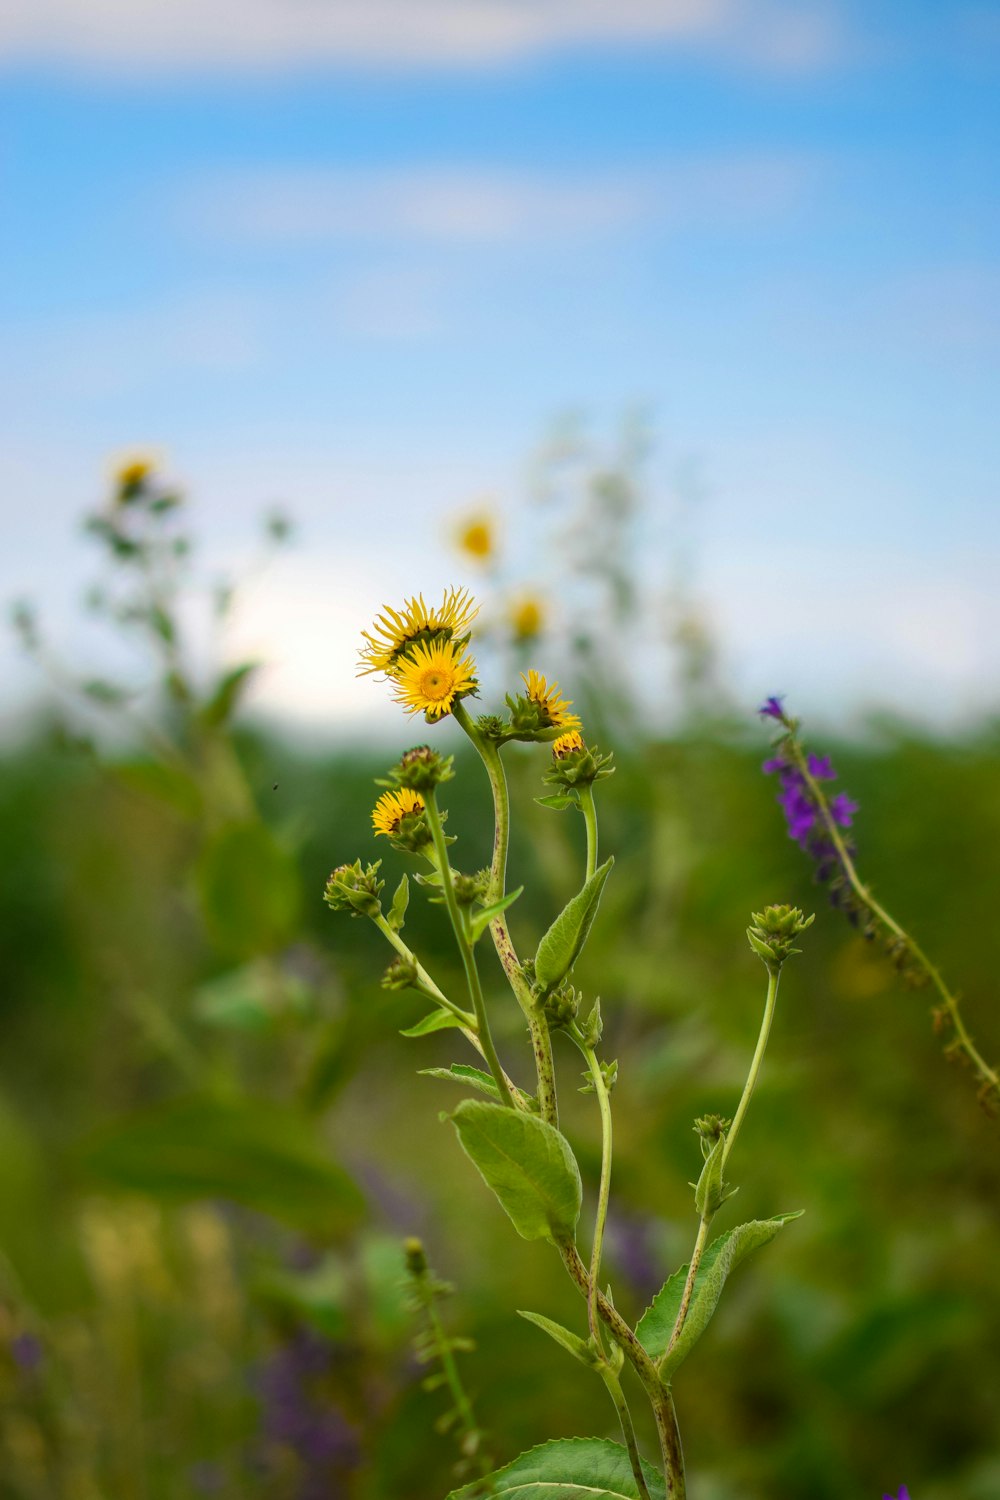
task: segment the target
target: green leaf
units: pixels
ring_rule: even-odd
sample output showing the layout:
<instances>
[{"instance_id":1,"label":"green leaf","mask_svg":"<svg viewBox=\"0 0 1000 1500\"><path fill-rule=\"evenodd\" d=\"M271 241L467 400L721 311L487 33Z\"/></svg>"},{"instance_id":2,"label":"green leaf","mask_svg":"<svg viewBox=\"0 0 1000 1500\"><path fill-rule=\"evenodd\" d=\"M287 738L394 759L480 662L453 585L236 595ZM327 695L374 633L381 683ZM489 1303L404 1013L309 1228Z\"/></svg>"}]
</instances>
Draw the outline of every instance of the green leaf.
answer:
<instances>
[{"instance_id":1,"label":"green leaf","mask_svg":"<svg viewBox=\"0 0 1000 1500\"><path fill-rule=\"evenodd\" d=\"M474 915L470 922L470 938L473 943L477 942L491 921L516 901L525 888L521 886L494 903L483 908Z\"/></svg>"},{"instance_id":2,"label":"green leaf","mask_svg":"<svg viewBox=\"0 0 1000 1500\"><path fill-rule=\"evenodd\" d=\"M205 918L212 938L223 951L242 957L271 952L283 947L294 935L300 910L301 888L298 869L290 854L262 823L248 823L223 826L207 843L197 864L196 879Z\"/></svg>"},{"instance_id":3,"label":"green leaf","mask_svg":"<svg viewBox=\"0 0 1000 1500\"><path fill-rule=\"evenodd\" d=\"M115 1122L85 1149L83 1165L90 1176L106 1187L140 1192L175 1201L209 1198L230 1199L270 1215L298 1229L322 1234L341 1231L358 1221L364 1200L352 1180L331 1158L312 1121L300 1112L259 1099L227 1102L193 1098L157 1106Z\"/></svg>"},{"instance_id":4,"label":"green leaf","mask_svg":"<svg viewBox=\"0 0 1000 1500\"><path fill-rule=\"evenodd\" d=\"M117 762L112 769L116 778L131 791L164 803L181 816L193 819L198 817L202 810L203 802L201 791L195 779L185 770L162 761L138 761Z\"/></svg>"},{"instance_id":5,"label":"green leaf","mask_svg":"<svg viewBox=\"0 0 1000 1500\"><path fill-rule=\"evenodd\" d=\"M585 1365L592 1367L596 1362L596 1355L588 1342L556 1322L544 1316L530 1311L518 1310L518 1315L538 1327Z\"/></svg>"},{"instance_id":6,"label":"green leaf","mask_svg":"<svg viewBox=\"0 0 1000 1500\"><path fill-rule=\"evenodd\" d=\"M571 899L541 940L535 959L535 973L537 981L546 989L550 989L561 981L573 966L583 947L596 913L603 888L614 862L613 856L598 868L579 893Z\"/></svg>"},{"instance_id":7,"label":"green leaf","mask_svg":"<svg viewBox=\"0 0 1000 1500\"><path fill-rule=\"evenodd\" d=\"M499 1090L491 1075L475 1067L459 1064L453 1064L448 1068L433 1067L419 1070L420 1076L429 1076L466 1084L476 1089L499 1102Z\"/></svg>"},{"instance_id":8,"label":"green leaf","mask_svg":"<svg viewBox=\"0 0 1000 1500\"><path fill-rule=\"evenodd\" d=\"M523 1238L565 1239L573 1234L580 1214L582 1191L579 1169L568 1142L560 1132L538 1117L496 1104L466 1099L451 1116L463 1148L493 1191Z\"/></svg>"},{"instance_id":9,"label":"green leaf","mask_svg":"<svg viewBox=\"0 0 1000 1500\"><path fill-rule=\"evenodd\" d=\"M726 1139L724 1134L719 1136L704 1163L695 1191L695 1209L700 1218L714 1215L725 1199L722 1176Z\"/></svg>"},{"instance_id":10,"label":"green leaf","mask_svg":"<svg viewBox=\"0 0 1000 1500\"><path fill-rule=\"evenodd\" d=\"M544 807L555 810L564 810L569 807L576 805L577 801L576 797L563 793L559 793L535 798L536 803Z\"/></svg>"},{"instance_id":11,"label":"green leaf","mask_svg":"<svg viewBox=\"0 0 1000 1500\"><path fill-rule=\"evenodd\" d=\"M750 1221L724 1233L706 1248L697 1272L688 1313L680 1336L668 1360L660 1367L664 1378L668 1379L684 1360L711 1320L728 1276L751 1251L773 1239L784 1224L801 1216L801 1210L762 1221ZM644 1314L636 1328L638 1338L653 1359L659 1361L665 1354L681 1303L683 1291L689 1267L684 1265L670 1277Z\"/></svg>"},{"instance_id":12,"label":"green leaf","mask_svg":"<svg viewBox=\"0 0 1000 1500\"><path fill-rule=\"evenodd\" d=\"M208 727L215 727L228 722L251 678L259 669L260 663L248 662L240 665L226 673L219 681L212 695L201 709L200 718L202 723Z\"/></svg>"},{"instance_id":13,"label":"green leaf","mask_svg":"<svg viewBox=\"0 0 1000 1500\"><path fill-rule=\"evenodd\" d=\"M499 1499L516 1496L518 1500L639 1500L639 1492L625 1448L608 1440L592 1438L555 1439L524 1453L489 1477L489 1494ZM651 1500L664 1500L664 1482L657 1470L643 1460L643 1473ZM477 1500L483 1494L484 1482L477 1480L451 1492L446 1500Z\"/></svg>"},{"instance_id":14,"label":"green leaf","mask_svg":"<svg viewBox=\"0 0 1000 1500\"><path fill-rule=\"evenodd\" d=\"M449 1011L439 1008L426 1016L410 1028L401 1030L400 1035L410 1038L423 1036L444 1029L461 1027L462 1022Z\"/></svg>"},{"instance_id":15,"label":"green leaf","mask_svg":"<svg viewBox=\"0 0 1000 1500\"><path fill-rule=\"evenodd\" d=\"M401 930L404 924L409 898L409 884L407 875L404 873L394 894L391 907L387 917L387 923L392 930L397 932Z\"/></svg>"}]
</instances>

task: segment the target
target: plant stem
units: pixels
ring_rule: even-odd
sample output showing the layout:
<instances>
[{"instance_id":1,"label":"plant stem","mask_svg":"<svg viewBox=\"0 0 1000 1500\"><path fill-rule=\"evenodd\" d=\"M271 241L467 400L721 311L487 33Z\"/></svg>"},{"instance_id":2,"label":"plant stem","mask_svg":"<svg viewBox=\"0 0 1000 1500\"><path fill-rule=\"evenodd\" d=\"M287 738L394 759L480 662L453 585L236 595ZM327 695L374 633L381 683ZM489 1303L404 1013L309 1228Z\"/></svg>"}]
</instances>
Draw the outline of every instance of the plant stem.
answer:
<instances>
[{"instance_id":1,"label":"plant stem","mask_svg":"<svg viewBox=\"0 0 1000 1500\"><path fill-rule=\"evenodd\" d=\"M595 872L597 865L598 835L596 811L592 784L587 784L579 788L580 806L585 819L587 839L587 860L586 877L589 881Z\"/></svg>"},{"instance_id":2,"label":"plant stem","mask_svg":"<svg viewBox=\"0 0 1000 1500\"><path fill-rule=\"evenodd\" d=\"M701 1219L698 1232L693 1250L678 1312L668 1343L667 1349L658 1364L659 1369L672 1351L682 1331L689 1309L697 1274L705 1247L712 1216L707 1215Z\"/></svg>"},{"instance_id":3,"label":"plant stem","mask_svg":"<svg viewBox=\"0 0 1000 1500\"><path fill-rule=\"evenodd\" d=\"M670 1388L661 1379L652 1358L642 1346L633 1330L603 1294L598 1291L596 1297L598 1314L634 1368L646 1391L654 1412L663 1463L667 1500L685 1500L686 1488L682 1447ZM572 1241L561 1243L557 1246L567 1272L585 1298L589 1295L590 1282L587 1270Z\"/></svg>"},{"instance_id":4,"label":"plant stem","mask_svg":"<svg viewBox=\"0 0 1000 1500\"><path fill-rule=\"evenodd\" d=\"M425 795L425 813L436 851L447 909L462 958L469 991L476 1017L478 1034L484 1055L497 1086L501 1103L516 1107L506 1074L501 1066L492 1038L473 947L469 940L461 912L455 895L451 869L436 797L436 788L430 788Z\"/></svg>"},{"instance_id":5,"label":"plant stem","mask_svg":"<svg viewBox=\"0 0 1000 1500\"><path fill-rule=\"evenodd\" d=\"M558 1108L550 1031L546 1019L536 1008L508 930L505 913L500 913L490 924L490 931L498 957L529 1027L536 1070L538 1098L542 1119L558 1128ZM486 900L488 904L502 899L505 893L507 856L509 847L509 790L498 746L481 734L459 700L454 704L453 715L479 753L489 778L494 806L494 848Z\"/></svg>"},{"instance_id":6,"label":"plant stem","mask_svg":"<svg viewBox=\"0 0 1000 1500\"><path fill-rule=\"evenodd\" d=\"M600 1110L602 1129L602 1162L589 1276L588 1303L588 1324L590 1333L600 1351L601 1342L596 1307L596 1297L599 1284L601 1257L609 1200L612 1157L612 1121L609 1095L603 1073L593 1048L581 1044L581 1049L587 1061Z\"/></svg>"},{"instance_id":7,"label":"plant stem","mask_svg":"<svg viewBox=\"0 0 1000 1500\"><path fill-rule=\"evenodd\" d=\"M780 968L768 970L768 984L764 1013L756 1047L741 1098L723 1149L722 1164L724 1168L745 1116L757 1079L766 1047L774 1012L779 980Z\"/></svg>"},{"instance_id":8,"label":"plant stem","mask_svg":"<svg viewBox=\"0 0 1000 1500\"><path fill-rule=\"evenodd\" d=\"M476 1017L462 1009L446 997L400 936L388 923L381 913L373 919L375 925L404 960L413 964L417 978L421 985L437 1003L456 1017L464 1027L468 1027L474 1030L476 1026Z\"/></svg>"},{"instance_id":9,"label":"plant stem","mask_svg":"<svg viewBox=\"0 0 1000 1500\"><path fill-rule=\"evenodd\" d=\"M642 1464L630 1411L618 1377L608 1364L602 1363L599 1368L599 1372L609 1392L617 1410L630 1463L641 1500L651 1500L643 1471Z\"/></svg>"},{"instance_id":10,"label":"plant stem","mask_svg":"<svg viewBox=\"0 0 1000 1500\"><path fill-rule=\"evenodd\" d=\"M852 890L859 900L884 927L902 942L940 997L956 1034L957 1046L967 1057L984 1089L1000 1099L1000 1073L987 1063L975 1045L961 1015L957 997L951 992L938 968L910 935L874 897L869 889L860 879L853 860L831 811L825 794L809 770L808 759L794 734L790 734L787 743L796 765L823 820L826 831L833 845Z\"/></svg>"}]
</instances>

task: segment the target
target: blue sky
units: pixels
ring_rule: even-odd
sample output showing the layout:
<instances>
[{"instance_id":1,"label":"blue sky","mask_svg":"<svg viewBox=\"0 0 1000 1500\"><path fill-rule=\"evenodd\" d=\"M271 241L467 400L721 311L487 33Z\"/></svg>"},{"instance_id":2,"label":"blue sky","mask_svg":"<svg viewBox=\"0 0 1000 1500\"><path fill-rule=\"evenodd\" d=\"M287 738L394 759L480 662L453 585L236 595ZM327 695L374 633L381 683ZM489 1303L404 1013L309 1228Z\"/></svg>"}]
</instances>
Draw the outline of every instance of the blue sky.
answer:
<instances>
[{"instance_id":1,"label":"blue sky","mask_svg":"<svg viewBox=\"0 0 1000 1500\"><path fill-rule=\"evenodd\" d=\"M659 431L643 577L652 598L660 565L658 516L679 463L696 463L703 485L697 575L738 691L750 699L777 686L831 716L877 700L944 718L995 705L1000 662L997 376L1000 290L997 182L1000 29L995 8L951 3L795 4L766 0L343 0L289 7L277 1L40 0L0 11L0 319L0 495L9 543L0 562L0 593L38 598L57 633L71 634L90 559L74 527L116 452L152 446L189 489L211 558L237 557L256 513L278 497L299 517L302 543L249 601L234 648L261 644L275 659L260 704L328 727L363 716L351 671L355 626L386 599L456 577L444 543L448 518L490 494L516 539L525 505L524 461L554 415L581 406L604 431L635 401L651 409ZM547 563L512 541L512 569L544 584ZM5 654L6 697L24 697L31 674Z\"/></svg>"}]
</instances>

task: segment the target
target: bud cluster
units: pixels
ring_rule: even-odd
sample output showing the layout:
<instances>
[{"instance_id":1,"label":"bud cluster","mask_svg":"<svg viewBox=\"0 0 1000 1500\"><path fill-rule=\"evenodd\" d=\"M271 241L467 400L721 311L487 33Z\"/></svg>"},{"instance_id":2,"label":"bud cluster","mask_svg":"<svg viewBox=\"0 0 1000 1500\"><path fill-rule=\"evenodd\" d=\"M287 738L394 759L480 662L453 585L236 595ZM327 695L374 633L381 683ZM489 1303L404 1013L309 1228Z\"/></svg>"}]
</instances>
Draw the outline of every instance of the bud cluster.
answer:
<instances>
[{"instance_id":1,"label":"bud cluster","mask_svg":"<svg viewBox=\"0 0 1000 1500\"><path fill-rule=\"evenodd\" d=\"M811 925L815 919L814 914L806 918L799 909L783 905L769 905L761 913L752 913L752 923L746 932L752 949L770 969L779 969L788 957L802 951L793 946L794 939Z\"/></svg>"},{"instance_id":2,"label":"bud cluster","mask_svg":"<svg viewBox=\"0 0 1000 1500\"><path fill-rule=\"evenodd\" d=\"M331 873L324 891L324 900L334 910L343 910L354 916L379 917L381 910L379 895L385 883L377 877L381 861L369 864L363 870L359 859L353 863L340 865Z\"/></svg>"},{"instance_id":3,"label":"bud cluster","mask_svg":"<svg viewBox=\"0 0 1000 1500\"><path fill-rule=\"evenodd\" d=\"M709 1114L695 1119L693 1128L699 1137L703 1156L706 1160L717 1141L724 1136L732 1124L732 1120L716 1114Z\"/></svg>"}]
</instances>

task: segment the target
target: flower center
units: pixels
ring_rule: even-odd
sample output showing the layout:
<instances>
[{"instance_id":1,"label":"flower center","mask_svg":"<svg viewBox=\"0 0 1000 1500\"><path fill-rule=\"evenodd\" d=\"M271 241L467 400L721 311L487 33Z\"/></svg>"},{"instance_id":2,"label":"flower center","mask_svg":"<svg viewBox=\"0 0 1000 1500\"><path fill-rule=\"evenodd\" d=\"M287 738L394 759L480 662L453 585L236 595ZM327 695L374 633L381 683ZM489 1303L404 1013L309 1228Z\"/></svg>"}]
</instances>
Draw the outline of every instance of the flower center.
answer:
<instances>
[{"instance_id":1,"label":"flower center","mask_svg":"<svg viewBox=\"0 0 1000 1500\"><path fill-rule=\"evenodd\" d=\"M452 689L454 678L453 674L436 668L429 668L421 674L419 683L421 696L429 700L438 701L446 697Z\"/></svg>"}]
</instances>

